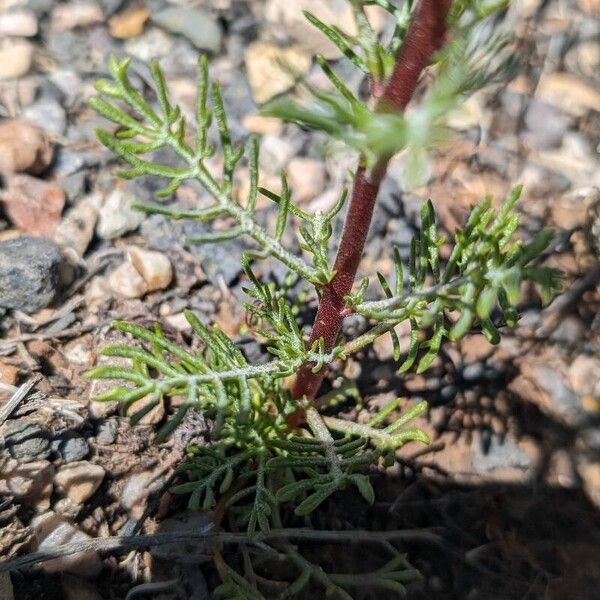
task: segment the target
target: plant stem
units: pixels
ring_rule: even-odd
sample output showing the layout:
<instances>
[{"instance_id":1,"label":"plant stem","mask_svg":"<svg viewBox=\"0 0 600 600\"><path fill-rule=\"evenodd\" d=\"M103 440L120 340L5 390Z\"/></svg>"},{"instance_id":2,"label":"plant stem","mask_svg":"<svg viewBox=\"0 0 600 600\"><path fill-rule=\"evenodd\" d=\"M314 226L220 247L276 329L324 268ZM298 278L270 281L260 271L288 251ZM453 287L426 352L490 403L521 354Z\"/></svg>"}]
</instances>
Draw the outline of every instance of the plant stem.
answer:
<instances>
[{"instance_id":1,"label":"plant stem","mask_svg":"<svg viewBox=\"0 0 600 600\"><path fill-rule=\"evenodd\" d=\"M381 182L386 174L389 157L385 157L371 170L367 171L362 165L363 161L361 156L354 181L354 185L342 236L334 265L335 275L331 282L321 287L321 298L311 335L309 345L320 338L324 338L326 351L331 351L338 337L346 310L344 299L351 290L363 251ZM446 33L446 21L452 0L421 0L415 11L411 24L398 54L393 72L377 99L376 109L383 112L401 112L405 110L416 88L418 80L423 70L429 63L433 54L444 45ZM314 400L325 374L325 369L312 373L313 363L306 363L299 371L292 389L293 397L299 399L304 397ZM300 409L289 421L291 425L297 425L304 418Z\"/></svg>"}]
</instances>

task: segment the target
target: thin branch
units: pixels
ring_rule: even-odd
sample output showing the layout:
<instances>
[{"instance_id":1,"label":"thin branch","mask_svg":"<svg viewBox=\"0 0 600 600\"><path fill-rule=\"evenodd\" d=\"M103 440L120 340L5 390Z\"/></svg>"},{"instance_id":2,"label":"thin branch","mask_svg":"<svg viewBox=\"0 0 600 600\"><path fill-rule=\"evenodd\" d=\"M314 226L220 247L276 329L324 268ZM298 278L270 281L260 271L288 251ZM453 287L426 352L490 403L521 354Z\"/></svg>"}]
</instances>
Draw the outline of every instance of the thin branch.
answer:
<instances>
[{"instance_id":1,"label":"thin branch","mask_svg":"<svg viewBox=\"0 0 600 600\"><path fill-rule=\"evenodd\" d=\"M193 542L193 541L216 542L226 544L258 544L270 540L292 539L300 541L312 541L332 543L362 543L411 542L424 543L444 547L448 544L441 536L439 528L431 528L385 531L350 530L346 531L299 529L274 529L267 533L257 533L251 537L244 533L214 532L212 525L196 531L160 533L151 535L127 536L115 536L88 540L57 546L53 549L35 552L4 563L0 563L0 573L13 571L61 557L86 552L114 552L126 550L143 550L160 545Z\"/></svg>"},{"instance_id":2,"label":"thin branch","mask_svg":"<svg viewBox=\"0 0 600 600\"><path fill-rule=\"evenodd\" d=\"M17 408L22 401L26 398L32 388L38 383L41 378L41 375L37 374L28 382L20 386L10 399L0 410L0 426L4 423Z\"/></svg>"}]
</instances>

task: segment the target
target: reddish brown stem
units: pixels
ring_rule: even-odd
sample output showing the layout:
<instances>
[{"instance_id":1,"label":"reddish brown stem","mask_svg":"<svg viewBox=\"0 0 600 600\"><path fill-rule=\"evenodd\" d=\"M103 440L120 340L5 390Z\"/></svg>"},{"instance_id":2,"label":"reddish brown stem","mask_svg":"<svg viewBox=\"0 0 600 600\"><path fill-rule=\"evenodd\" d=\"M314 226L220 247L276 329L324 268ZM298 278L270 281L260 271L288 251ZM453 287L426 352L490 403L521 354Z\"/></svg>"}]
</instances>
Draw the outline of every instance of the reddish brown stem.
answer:
<instances>
[{"instance_id":1,"label":"reddish brown stem","mask_svg":"<svg viewBox=\"0 0 600 600\"><path fill-rule=\"evenodd\" d=\"M386 173L389 158L385 158L371 171L366 171L362 165L358 168L342 236L334 265L335 275L331 282L321 288L321 296L309 343L324 338L326 351L331 351L335 344L341 328L345 309L344 298L351 290L363 251L380 185ZM428 65L433 54L444 44L446 32L446 21L452 0L421 0L415 11L411 24L396 60L395 66L391 76L377 100L376 111L404 112L414 92L423 69ZM307 363L299 370L292 389L292 397L314 399L325 374L323 369L318 373L312 373L313 364ZM296 425L303 417L298 412L291 421Z\"/></svg>"}]
</instances>

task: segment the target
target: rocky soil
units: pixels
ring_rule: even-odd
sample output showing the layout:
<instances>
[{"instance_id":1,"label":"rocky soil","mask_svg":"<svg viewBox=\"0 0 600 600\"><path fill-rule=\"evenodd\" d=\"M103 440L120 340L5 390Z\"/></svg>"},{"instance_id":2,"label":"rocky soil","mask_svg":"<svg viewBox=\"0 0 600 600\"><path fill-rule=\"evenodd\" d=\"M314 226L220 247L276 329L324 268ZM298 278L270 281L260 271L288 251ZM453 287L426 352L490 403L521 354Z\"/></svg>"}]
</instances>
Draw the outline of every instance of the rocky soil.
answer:
<instances>
[{"instance_id":1,"label":"rocky soil","mask_svg":"<svg viewBox=\"0 0 600 600\"><path fill-rule=\"evenodd\" d=\"M283 62L316 85L323 82L313 54L323 52L355 87L361 85L347 62L300 18L303 7L343 26L351 16L342 0L76 1L0 0L0 555L3 561L77 540L205 526L208 516L186 514L184 501L168 493L182 448L175 441L154 445L151 434L166 415L159 405L133 427L114 405L89 402L99 389L82 376L96 361L96 350L115 336L108 326L115 317L147 324L158 320L175 339L186 340L190 332L182 310L189 308L235 337L247 355L261 361L261 348L244 333L243 279L239 258L244 242L207 247L187 246L184 239L202 229L198 224L142 215L131 208L136 200L152 200L158 182L151 180L120 181L115 175L118 164L95 138L95 129L106 123L85 105L112 54L132 57L131 74L139 86L149 85L148 60L160 59L174 99L193 118L197 54L210 54L212 75L221 80L233 135L240 140L252 132L262 136L262 185L277 190L280 169L287 168L294 198L306 211L331 206L356 158L317 135L258 115L259 105L283 92L299 93ZM521 326L493 348L477 333L445 351L426 375L397 376L388 339L378 340L372 351L349 361L344 374L355 379L367 401L357 418L394 396L427 399L432 407L422 424L435 440L425 451L407 447L398 470L376 474L377 501L369 511L356 498L334 498L315 524L335 528L434 528L444 543L407 542L405 552L424 578L411 586L410 598L460 599L565 598L584 600L599 597L598 552L600 545L600 173L598 155L600 140L600 3L596 0L516 0L504 19L516 39L520 68L511 82L476 94L451 116L452 141L430 159L426 178L409 188L402 155L392 163L372 226L363 268L366 273L392 271L391 245L407 252L422 202L430 196L448 233L461 224L469 207L488 193L500 199L516 181L524 183L524 236L548 225L556 227L556 241L545 260L565 272L565 293L544 309L533 293L525 298ZM216 576L198 546L134 552L84 552L0 576L0 598L21 600L167 598L207 599ZM363 566L361 552L322 545L307 548L325 564L357 573ZM191 182L178 190L175 201L188 209L206 201L205 193ZM235 184L237 191L247 187L249 174L241 169ZM360 319L348 318L347 336L364 326ZM24 384L33 385L15 406L9 402ZM386 19L374 8L372 22L383 31ZM308 325L315 307L307 306ZM267 200L260 207L269 219Z\"/></svg>"}]
</instances>

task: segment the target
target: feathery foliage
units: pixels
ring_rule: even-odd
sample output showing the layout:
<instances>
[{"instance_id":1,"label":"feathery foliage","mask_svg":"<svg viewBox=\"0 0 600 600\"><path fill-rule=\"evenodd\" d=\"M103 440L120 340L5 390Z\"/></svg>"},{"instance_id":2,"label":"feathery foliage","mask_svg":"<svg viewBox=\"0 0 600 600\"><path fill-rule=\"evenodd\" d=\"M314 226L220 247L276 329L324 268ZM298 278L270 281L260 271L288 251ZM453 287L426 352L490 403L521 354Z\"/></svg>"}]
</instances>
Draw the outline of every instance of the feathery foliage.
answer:
<instances>
[{"instance_id":1,"label":"feathery foliage","mask_svg":"<svg viewBox=\"0 0 600 600\"><path fill-rule=\"evenodd\" d=\"M212 206L196 210L182 210L160 203L138 205L144 212L209 223L226 216L234 223L229 229L216 229L188 243L207 244L247 236L257 247L243 256L251 329L273 358L263 365L250 364L234 342L217 327L204 325L190 310L184 313L199 343L189 348L171 342L157 324L152 329L121 321L113 326L131 337L133 343L107 346L101 354L129 360L129 368L107 365L97 366L87 376L122 382L96 400L117 400L124 411L150 397L131 420L138 421L157 404L165 403L169 417L158 433L157 442L163 441L185 420L187 411L201 411L210 424L209 440L189 446L178 470L180 482L173 491L189 496L190 508L224 511L253 538L268 541L269 532L281 527L283 513L306 518L334 494L350 488L370 504L376 495L369 478L370 470L395 463L397 451L409 442L429 443L427 435L412 422L428 409L423 401L404 408L396 398L363 424L321 414L305 400L291 397L287 378L309 363L314 373L368 346L381 335L391 335L400 372L416 367L419 373L430 367L445 340L457 340L478 327L493 344L499 341L501 325L515 326L522 282L534 282L547 303L560 284L557 272L535 263L552 238L546 230L527 243L515 239L520 220L515 208L522 188L516 187L496 212L489 197L473 209L465 226L456 233L447 262L441 260L439 249L446 242L439 233L431 201L422 205L421 230L412 243L409 264L404 266L397 248L394 252L396 277L392 287L382 274L377 274L385 300L365 301L368 278L344 299L348 311L367 317L371 329L353 340L340 340L328 351L322 338L309 345L288 288L259 280L251 267L254 260L273 256L288 268L290 275L311 284L317 293L337 275L330 264L333 222L345 205L346 191L331 209L310 214L294 204L285 173L281 172L281 193L259 187L259 142L252 137L245 146L232 140L219 83L209 81L207 59L199 58L196 119L191 128L169 97L166 80L157 62L152 64L155 101L146 100L128 78L129 60L110 60L111 80L99 80L91 106L117 126L110 131L98 131L99 140L130 166L119 174L126 178L150 175L166 180L159 197L169 198L185 180L196 179L213 198ZM485 44L476 43L477 24L504 3L456 1L451 12L452 42L437 55L433 81L418 107L400 114L374 109L354 94L321 56L316 59L331 83L333 92L309 87L315 101L305 105L283 98L266 105L264 113L322 131L359 152L367 169L407 148L417 166L428 148L440 139L445 116L466 94L505 75L514 61L505 54L507 39L491 35ZM395 56L410 26L413 2L407 1L398 6L387 0L351 0L357 27L352 36L306 12L306 17L372 80L384 84L394 67ZM291 543L275 541L260 547L286 559L299 573L282 597L292 597L314 584L331 597L350 599L350 590L367 587L406 595L405 583L419 576L399 552L381 569L360 575L330 574L305 559ZM214 561L223 582L215 591L218 598L258 600L264 596L217 553ZM384 44L368 22L364 8L375 3L393 15L392 37ZM272 231L263 226L256 206L259 193L275 203L278 215ZM246 198L239 202L233 192L234 173L241 163L247 164L251 182ZM411 330L409 350L403 357L395 327L408 320ZM165 166L153 158L155 152L167 148L179 159L180 167ZM297 232L301 256L283 243L285 231ZM296 428L290 418L300 409L306 414L305 424ZM223 160L217 177L207 161L218 154ZM209 144L211 126L217 130L219 147ZM343 387L339 394L351 400L353 395Z\"/></svg>"}]
</instances>

